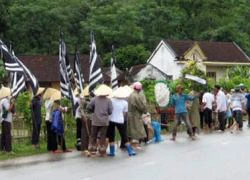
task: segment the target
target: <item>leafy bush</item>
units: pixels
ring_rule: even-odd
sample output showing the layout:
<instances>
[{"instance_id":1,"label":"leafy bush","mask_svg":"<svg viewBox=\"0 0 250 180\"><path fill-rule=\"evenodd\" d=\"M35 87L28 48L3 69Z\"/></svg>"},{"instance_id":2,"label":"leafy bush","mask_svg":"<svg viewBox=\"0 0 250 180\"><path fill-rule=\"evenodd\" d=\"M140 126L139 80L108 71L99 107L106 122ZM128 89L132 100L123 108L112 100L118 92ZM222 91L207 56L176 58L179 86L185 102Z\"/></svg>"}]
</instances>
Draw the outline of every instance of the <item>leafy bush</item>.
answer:
<instances>
[{"instance_id":1,"label":"leafy bush","mask_svg":"<svg viewBox=\"0 0 250 180\"><path fill-rule=\"evenodd\" d=\"M30 105L31 101L31 97L30 93L26 92L24 92L20 94L19 95L16 101L16 111L17 115L23 117L23 119L27 128L28 128L29 132L29 134L30 134L32 127L32 119Z\"/></svg>"}]
</instances>

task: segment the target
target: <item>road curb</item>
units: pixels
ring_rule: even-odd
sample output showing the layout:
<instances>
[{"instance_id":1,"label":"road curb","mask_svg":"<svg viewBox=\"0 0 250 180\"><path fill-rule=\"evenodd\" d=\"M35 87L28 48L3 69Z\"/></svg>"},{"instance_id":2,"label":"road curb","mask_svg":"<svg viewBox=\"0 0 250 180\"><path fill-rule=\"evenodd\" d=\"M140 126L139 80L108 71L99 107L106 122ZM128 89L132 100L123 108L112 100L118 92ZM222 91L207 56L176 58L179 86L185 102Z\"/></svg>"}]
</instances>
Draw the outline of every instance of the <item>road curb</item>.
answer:
<instances>
[{"instance_id":1,"label":"road curb","mask_svg":"<svg viewBox=\"0 0 250 180\"><path fill-rule=\"evenodd\" d=\"M76 157L80 155L80 153L76 151L69 153L62 153L58 154L48 153L40 155L36 155L24 157L21 157L13 159L6 160L0 161L0 168L5 168L21 166L28 165L37 164L47 162L52 162L61 161L67 158L67 159Z\"/></svg>"}]
</instances>

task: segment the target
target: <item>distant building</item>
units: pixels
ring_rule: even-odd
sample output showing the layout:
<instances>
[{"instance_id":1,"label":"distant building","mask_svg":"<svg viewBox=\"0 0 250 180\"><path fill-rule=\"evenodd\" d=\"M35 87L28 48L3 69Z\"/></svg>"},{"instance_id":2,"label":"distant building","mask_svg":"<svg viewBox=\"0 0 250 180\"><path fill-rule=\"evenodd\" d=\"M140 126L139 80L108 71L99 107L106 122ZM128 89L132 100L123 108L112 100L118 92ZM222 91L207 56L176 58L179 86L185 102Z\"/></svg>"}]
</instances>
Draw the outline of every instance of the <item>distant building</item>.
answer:
<instances>
[{"instance_id":1,"label":"distant building","mask_svg":"<svg viewBox=\"0 0 250 180\"><path fill-rule=\"evenodd\" d=\"M200 69L205 71L208 77L213 78L218 81L222 77L226 76L226 69L232 66L239 65L250 65L250 59L238 45L234 42L215 42L207 41L173 40L162 40L158 45L148 60L148 63L137 73L133 76L140 80L145 78L145 74L147 74L146 78L150 77L150 72L153 72L151 76L155 79L164 79L168 78L173 79L178 79L181 75L181 71L185 65L188 60L196 60ZM160 75L156 73L158 71Z\"/></svg>"},{"instance_id":2,"label":"distant building","mask_svg":"<svg viewBox=\"0 0 250 180\"><path fill-rule=\"evenodd\" d=\"M60 80L59 67L58 56L45 56L35 55L33 56L19 56L19 58L32 72L37 78L41 87L51 87L59 89L60 87L60 83L59 85ZM89 56L87 55L81 55L80 58L81 67L85 83L88 83L89 77ZM102 71L104 79L104 83L106 84L110 84L110 68L102 68ZM125 73L117 68L118 82L122 84L125 80ZM74 56L69 57L71 66L73 69Z\"/></svg>"}]
</instances>

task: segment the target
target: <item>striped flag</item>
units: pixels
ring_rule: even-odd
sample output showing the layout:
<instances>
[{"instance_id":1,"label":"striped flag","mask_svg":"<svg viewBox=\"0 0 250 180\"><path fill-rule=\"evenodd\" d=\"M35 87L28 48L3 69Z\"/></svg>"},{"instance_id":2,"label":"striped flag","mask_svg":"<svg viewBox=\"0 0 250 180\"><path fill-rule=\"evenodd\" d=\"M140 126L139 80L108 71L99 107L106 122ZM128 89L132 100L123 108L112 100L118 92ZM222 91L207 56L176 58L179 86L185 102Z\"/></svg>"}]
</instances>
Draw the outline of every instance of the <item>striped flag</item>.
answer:
<instances>
[{"instance_id":1,"label":"striped flag","mask_svg":"<svg viewBox=\"0 0 250 180\"><path fill-rule=\"evenodd\" d=\"M13 72L15 73L10 73L12 74L11 81L11 92L13 97L17 97L19 93L25 90L26 88L25 79L23 75L18 72Z\"/></svg>"},{"instance_id":2,"label":"striped flag","mask_svg":"<svg viewBox=\"0 0 250 180\"><path fill-rule=\"evenodd\" d=\"M84 81L82 72L81 71L81 67L79 57L79 53L77 50L75 54L74 64L75 76L77 89L81 91L79 92L82 93L83 89L83 85Z\"/></svg>"},{"instance_id":3,"label":"striped flag","mask_svg":"<svg viewBox=\"0 0 250 180\"><path fill-rule=\"evenodd\" d=\"M5 44L0 40L0 42L1 56L4 62L5 69L8 71L10 75L10 79L11 93L13 97L17 97L19 93L26 89L25 79L24 75L24 71L23 69L16 60L17 59L14 54L14 52L13 50L11 54L10 52Z\"/></svg>"},{"instance_id":4,"label":"striped flag","mask_svg":"<svg viewBox=\"0 0 250 180\"><path fill-rule=\"evenodd\" d=\"M103 76L101 70L100 64L97 53L96 48L96 44L95 42L93 33L91 33L91 41L90 58L90 65L89 82L89 92L92 97L93 95L93 91L98 84L102 84L103 82Z\"/></svg>"},{"instance_id":5,"label":"striped flag","mask_svg":"<svg viewBox=\"0 0 250 180\"><path fill-rule=\"evenodd\" d=\"M0 40L0 46L1 52L1 56L4 62L4 64L6 71L11 72L23 72L23 68L18 64L13 56L13 55L9 50L5 44Z\"/></svg>"},{"instance_id":6,"label":"striped flag","mask_svg":"<svg viewBox=\"0 0 250 180\"><path fill-rule=\"evenodd\" d=\"M62 37L62 33L61 32L61 37L59 45L59 61L60 79L60 84L61 92L62 96L68 98L71 102L72 103L73 115L75 115L75 111L77 106L78 106L76 100L74 96L73 91L70 80L70 76L73 75L73 71L72 70L72 75L67 67L71 67L66 65L68 60L68 64L69 64L67 52L66 47L66 45Z\"/></svg>"},{"instance_id":7,"label":"striped flag","mask_svg":"<svg viewBox=\"0 0 250 180\"><path fill-rule=\"evenodd\" d=\"M117 89L118 87L118 82L116 68L115 63L116 59L115 58L114 48L112 45L112 50L111 65L111 86L113 90Z\"/></svg>"},{"instance_id":8,"label":"striped flag","mask_svg":"<svg viewBox=\"0 0 250 180\"><path fill-rule=\"evenodd\" d=\"M15 56L14 51L12 53L15 60L23 70L24 75L26 78L26 79L29 83L32 89L33 95L36 95L39 87L39 84L37 79L34 75L20 60Z\"/></svg>"}]
</instances>

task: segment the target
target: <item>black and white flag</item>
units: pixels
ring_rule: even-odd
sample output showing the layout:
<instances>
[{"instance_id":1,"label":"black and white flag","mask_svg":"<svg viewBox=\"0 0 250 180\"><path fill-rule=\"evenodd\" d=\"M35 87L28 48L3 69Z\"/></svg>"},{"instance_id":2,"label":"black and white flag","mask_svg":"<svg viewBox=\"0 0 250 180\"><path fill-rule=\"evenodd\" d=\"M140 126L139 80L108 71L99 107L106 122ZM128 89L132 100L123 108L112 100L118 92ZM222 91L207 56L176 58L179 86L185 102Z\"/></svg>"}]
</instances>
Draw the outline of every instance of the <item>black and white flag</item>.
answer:
<instances>
[{"instance_id":1,"label":"black and white flag","mask_svg":"<svg viewBox=\"0 0 250 180\"><path fill-rule=\"evenodd\" d=\"M26 82L27 80L30 85L32 89L33 95L36 95L39 88L39 84L37 79L34 75L20 60L15 56L14 52L12 52L13 56L13 57L15 60L23 70L24 74L25 78L26 76Z\"/></svg>"},{"instance_id":2,"label":"black and white flag","mask_svg":"<svg viewBox=\"0 0 250 180\"><path fill-rule=\"evenodd\" d=\"M21 67L20 66L16 61L12 53L13 52L10 52L6 45L0 40L1 57L3 59L4 63L4 64L6 71L11 72L23 72L23 68Z\"/></svg>"},{"instance_id":3,"label":"black and white flag","mask_svg":"<svg viewBox=\"0 0 250 180\"><path fill-rule=\"evenodd\" d=\"M67 97L65 98L71 99L70 95L70 91L69 86L70 85L67 80L68 75L69 75L67 70L66 63L66 46L64 41L61 37L59 45L59 63L60 79L60 85L61 93L62 97Z\"/></svg>"},{"instance_id":4,"label":"black and white flag","mask_svg":"<svg viewBox=\"0 0 250 180\"><path fill-rule=\"evenodd\" d=\"M74 63L75 77L77 89L81 91L80 92L81 94L83 90L84 78L83 80L83 75L81 69L79 54L78 50L77 52L76 50L75 56Z\"/></svg>"},{"instance_id":5,"label":"black and white flag","mask_svg":"<svg viewBox=\"0 0 250 180\"><path fill-rule=\"evenodd\" d=\"M10 83L11 93L13 97L17 97L19 93L25 90L26 88L24 73L25 73L24 70L17 61L13 51L12 50L12 54L10 51L4 43L0 40L0 43L1 57L3 60L5 69L9 72L10 78Z\"/></svg>"},{"instance_id":6,"label":"black and white flag","mask_svg":"<svg viewBox=\"0 0 250 180\"><path fill-rule=\"evenodd\" d=\"M89 92L93 97L93 91L98 84L102 84L103 82L103 76L101 71L100 62L98 58L97 50L96 49L96 45L93 34L91 34L91 41L90 58L90 65L89 82Z\"/></svg>"},{"instance_id":7,"label":"black and white flag","mask_svg":"<svg viewBox=\"0 0 250 180\"><path fill-rule=\"evenodd\" d=\"M26 88L25 80L24 76L21 73L17 72L13 72L15 73L10 73L12 74L11 81L11 93L13 97L17 97L19 93L25 90Z\"/></svg>"},{"instance_id":8,"label":"black and white flag","mask_svg":"<svg viewBox=\"0 0 250 180\"><path fill-rule=\"evenodd\" d=\"M60 79L60 87L62 96L68 98L71 102L72 103L73 115L75 115L75 111L77 106L77 103L73 93L73 91L70 80L70 76L73 76L73 72L72 70L69 71L69 68L66 68L71 66L67 66L67 60L69 65L66 47L66 45L62 37L62 33L59 45L59 61ZM72 72L70 73L69 73L70 71Z\"/></svg>"},{"instance_id":9,"label":"black and white flag","mask_svg":"<svg viewBox=\"0 0 250 180\"><path fill-rule=\"evenodd\" d=\"M111 65L111 86L113 90L116 90L118 87L118 82L116 69L115 62L116 61L114 52L114 48L112 45L112 50Z\"/></svg>"}]
</instances>

